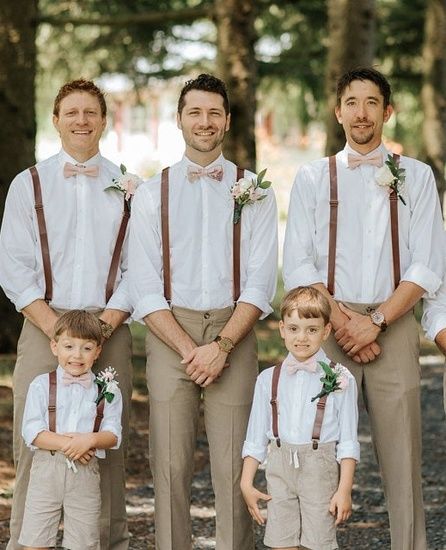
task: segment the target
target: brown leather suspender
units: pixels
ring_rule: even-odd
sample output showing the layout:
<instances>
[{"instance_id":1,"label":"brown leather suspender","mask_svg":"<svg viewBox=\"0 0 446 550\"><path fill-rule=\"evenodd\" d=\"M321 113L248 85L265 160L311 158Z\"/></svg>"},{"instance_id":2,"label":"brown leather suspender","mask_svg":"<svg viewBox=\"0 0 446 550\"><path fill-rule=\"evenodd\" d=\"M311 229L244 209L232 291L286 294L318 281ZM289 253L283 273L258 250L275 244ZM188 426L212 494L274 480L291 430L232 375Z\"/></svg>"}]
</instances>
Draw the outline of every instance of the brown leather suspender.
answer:
<instances>
[{"instance_id":1,"label":"brown leather suspender","mask_svg":"<svg viewBox=\"0 0 446 550\"><path fill-rule=\"evenodd\" d=\"M280 447L281 443L278 430L278 406L277 404L278 386L282 364L280 363L274 367L272 378L271 395L270 403L272 408L272 431L278 447ZM326 403L328 395L325 395L318 400L312 435L313 450L318 449L320 435L324 417ZM330 368L334 369L336 365L334 361L330 361Z\"/></svg>"},{"instance_id":2,"label":"brown leather suspender","mask_svg":"<svg viewBox=\"0 0 446 550\"><path fill-rule=\"evenodd\" d=\"M49 421L48 423L49 427L49 431L56 432L56 414L57 392L57 371L55 370L49 373L49 396L48 409ZM98 432L103 418L104 414L105 399L103 399L97 404L96 411L96 415L93 428L93 432ZM98 395L100 391L100 389L98 385Z\"/></svg>"},{"instance_id":3,"label":"brown leather suspender","mask_svg":"<svg viewBox=\"0 0 446 550\"><path fill-rule=\"evenodd\" d=\"M331 295L334 295L335 287L335 271L336 249L337 223L338 200L337 185L337 178L336 157L332 155L329 159L330 191L330 220L329 229L328 262L327 288ZM395 289L400 281L400 261L399 244L398 221L398 197L394 190L389 194L390 212L391 234L394 283ZM400 156L393 153L394 162L398 165Z\"/></svg>"},{"instance_id":4,"label":"brown leather suspender","mask_svg":"<svg viewBox=\"0 0 446 550\"><path fill-rule=\"evenodd\" d=\"M33 183L35 202L35 207L39 232L42 255L45 284L45 301L50 302L52 298L52 274L46 226L43 208L40 178L35 165L29 169L31 173ZM112 257L106 284L105 298L106 304L112 296L123 245L130 214L128 202L124 198L124 206L122 218Z\"/></svg>"},{"instance_id":5,"label":"brown leather suspender","mask_svg":"<svg viewBox=\"0 0 446 550\"><path fill-rule=\"evenodd\" d=\"M169 167L162 169L161 178L161 232L162 246L163 268L164 294L166 301L170 304L172 299L171 284L170 250L169 229ZM241 220L238 224L233 224L233 298L235 303L240 295L240 260L241 238ZM244 176L244 170L237 166L237 181Z\"/></svg>"},{"instance_id":6,"label":"brown leather suspender","mask_svg":"<svg viewBox=\"0 0 446 550\"><path fill-rule=\"evenodd\" d=\"M32 166L30 169L33 185L35 201L35 207L38 225L42 257L45 283L45 300L48 304L52 298L52 275L48 241L41 190L40 179L36 167Z\"/></svg>"}]
</instances>

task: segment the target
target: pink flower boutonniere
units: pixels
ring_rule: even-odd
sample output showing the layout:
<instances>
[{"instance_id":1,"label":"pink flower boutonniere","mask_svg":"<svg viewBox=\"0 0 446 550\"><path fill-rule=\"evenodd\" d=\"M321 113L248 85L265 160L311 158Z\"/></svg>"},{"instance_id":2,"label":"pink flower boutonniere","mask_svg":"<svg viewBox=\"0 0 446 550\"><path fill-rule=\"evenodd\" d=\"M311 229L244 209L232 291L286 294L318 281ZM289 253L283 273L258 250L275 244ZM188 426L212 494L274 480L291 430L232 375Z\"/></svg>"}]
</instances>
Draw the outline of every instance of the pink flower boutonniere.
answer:
<instances>
[{"instance_id":1,"label":"pink flower boutonniere","mask_svg":"<svg viewBox=\"0 0 446 550\"><path fill-rule=\"evenodd\" d=\"M241 212L244 206L262 200L266 198L266 194L261 193L260 189L266 189L271 186L271 182L263 180L267 169L265 169L258 174L257 178L241 178L232 186L231 191L232 196L235 202L233 223L235 224L239 223L241 216Z\"/></svg>"},{"instance_id":2,"label":"pink flower boutonniere","mask_svg":"<svg viewBox=\"0 0 446 550\"><path fill-rule=\"evenodd\" d=\"M95 378L94 382L98 385L100 390L97 398L95 402L98 404L104 398L109 404L113 401L116 391L118 387L118 381L116 380L117 374L115 370L110 366L105 369L105 370L100 372Z\"/></svg>"},{"instance_id":3,"label":"pink flower boutonniere","mask_svg":"<svg viewBox=\"0 0 446 550\"><path fill-rule=\"evenodd\" d=\"M402 195L404 190L405 178L405 169L398 166L392 155L389 154L384 164L376 173L375 178L378 185L380 186L389 188L389 192L393 190L404 205L407 205Z\"/></svg>"},{"instance_id":4,"label":"pink flower boutonniere","mask_svg":"<svg viewBox=\"0 0 446 550\"><path fill-rule=\"evenodd\" d=\"M336 391L342 391L348 387L349 381L347 374L348 370L343 366L339 364L333 369L323 361L317 361L324 371L325 375L320 380L323 385L321 391L310 400L312 402L317 399Z\"/></svg>"},{"instance_id":5,"label":"pink flower boutonniere","mask_svg":"<svg viewBox=\"0 0 446 550\"><path fill-rule=\"evenodd\" d=\"M125 165L121 164L120 168L122 175L118 178L113 178L113 185L109 186L105 190L115 189L123 193L126 201L128 201L130 207L131 200L137 188L142 181L140 177L134 174L127 172Z\"/></svg>"}]
</instances>

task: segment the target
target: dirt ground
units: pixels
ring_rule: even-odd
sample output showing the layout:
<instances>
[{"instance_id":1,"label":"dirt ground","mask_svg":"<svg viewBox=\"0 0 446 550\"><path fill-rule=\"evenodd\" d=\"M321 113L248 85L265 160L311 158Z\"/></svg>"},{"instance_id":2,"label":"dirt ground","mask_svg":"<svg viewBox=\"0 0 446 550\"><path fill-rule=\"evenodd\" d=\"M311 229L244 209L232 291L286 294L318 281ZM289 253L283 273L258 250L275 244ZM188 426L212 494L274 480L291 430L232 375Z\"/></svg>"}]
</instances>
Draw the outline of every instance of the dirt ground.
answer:
<instances>
[{"instance_id":1,"label":"dirt ground","mask_svg":"<svg viewBox=\"0 0 446 550\"><path fill-rule=\"evenodd\" d=\"M423 419L423 442L424 446L423 463L424 495L429 544L429 550L446 550L446 429L442 401L442 374L445 367L438 362L423 366L422 391ZM360 430L362 460L357 470L353 497L354 501L354 513L347 525L339 530L339 544L341 549L390 549L390 543L387 516L378 471L374 457L365 412L362 410ZM148 409L146 396L138 394L133 401L130 453L128 463L127 506L131 536L130 550L154 549L154 525L153 521L154 497L148 461L148 430L147 421ZM193 520L194 550L216 548L213 536L215 521L207 447L205 436L201 431L195 456L195 468L191 512ZM0 549L6 548L12 491L14 476L11 455L12 427L12 396L10 387L0 386ZM263 535L261 527L256 529L256 550L266 549L262 542ZM258 480L261 487L264 483L263 472L259 472Z\"/></svg>"}]
</instances>

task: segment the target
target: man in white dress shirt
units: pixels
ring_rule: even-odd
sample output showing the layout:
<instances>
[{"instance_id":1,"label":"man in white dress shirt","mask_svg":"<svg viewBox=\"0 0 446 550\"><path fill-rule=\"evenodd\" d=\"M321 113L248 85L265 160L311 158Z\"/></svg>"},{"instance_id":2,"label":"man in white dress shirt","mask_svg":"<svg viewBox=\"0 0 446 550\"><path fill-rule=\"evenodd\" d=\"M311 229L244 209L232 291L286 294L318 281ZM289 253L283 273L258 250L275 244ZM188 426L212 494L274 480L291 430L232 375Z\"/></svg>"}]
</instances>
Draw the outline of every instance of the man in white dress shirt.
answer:
<instances>
[{"instance_id":1,"label":"man in white dress shirt","mask_svg":"<svg viewBox=\"0 0 446 550\"><path fill-rule=\"evenodd\" d=\"M348 72L338 82L336 115L345 132L347 144L335 157L321 159L303 166L297 174L291 197L284 251L284 277L286 289L312 284L331 300L334 335L324 348L330 357L348 367L354 375L363 394L370 419L374 446L382 475L390 522L392 550L426 550L426 541L421 479L420 374L418 359L419 340L412 308L423 295L436 295L445 270L444 261L442 219L433 173L427 165L407 157L394 157L382 142L382 126L391 117L390 87L384 76L376 70L365 68ZM391 172L385 161L390 163L397 177ZM396 189L391 193L390 182Z\"/></svg>"},{"instance_id":2,"label":"man in white dress shirt","mask_svg":"<svg viewBox=\"0 0 446 550\"><path fill-rule=\"evenodd\" d=\"M7 196L0 236L0 283L6 294L25 318L18 346L17 360L13 377L14 405L14 456L16 476L10 525L11 538L7 546L8 550L23 548L18 544L32 455L21 438L21 426L26 395L30 382L38 375L54 369L57 363L49 347L55 322L62 310L85 309L97 312L102 323L105 342L96 368L100 370L110 365L117 370L123 398L123 444L119 450L107 451L107 458L101 462L101 550L123 550L128 548L128 536L125 506L125 475L123 450L127 444L129 407L131 395L131 339L128 326L122 324L132 310L127 288L127 248L125 240L125 209L123 195L117 190L104 191L120 173L119 169L99 153L99 141L106 124L106 106L103 94L92 82L81 79L65 84L59 91L54 104L53 123L60 136L62 147L59 153L37 164L35 169L22 171L12 182Z\"/></svg>"},{"instance_id":3,"label":"man in white dress shirt","mask_svg":"<svg viewBox=\"0 0 446 550\"><path fill-rule=\"evenodd\" d=\"M434 341L442 353L446 355L446 279L445 279L436 296L432 298L427 297L423 301L423 310L422 325L426 332L426 335L430 340ZM445 370L443 381L443 403L445 412L446 414L446 372Z\"/></svg>"},{"instance_id":4,"label":"man in white dress shirt","mask_svg":"<svg viewBox=\"0 0 446 550\"><path fill-rule=\"evenodd\" d=\"M129 253L129 272L136 319L143 319L149 328L147 343L147 372L150 403L150 457L155 489L156 550L191 550L190 499L200 402L204 404L204 420L209 444L213 486L216 497L216 550L252 550L254 546L251 520L243 501L239 486L242 463L241 454L258 367L253 327L258 318L269 314L276 283L277 248L277 216L274 196L271 190L265 191L266 199L244 206L238 226L233 223L234 207L231 188L238 178L237 167L222 156L222 142L230 123L229 104L224 83L211 75L201 75L185 85L179 97L177 120L187 146L183 159L139 188L133 201ZM240 229L240 244L234 235Z\"/></svg>"}]
</instances>

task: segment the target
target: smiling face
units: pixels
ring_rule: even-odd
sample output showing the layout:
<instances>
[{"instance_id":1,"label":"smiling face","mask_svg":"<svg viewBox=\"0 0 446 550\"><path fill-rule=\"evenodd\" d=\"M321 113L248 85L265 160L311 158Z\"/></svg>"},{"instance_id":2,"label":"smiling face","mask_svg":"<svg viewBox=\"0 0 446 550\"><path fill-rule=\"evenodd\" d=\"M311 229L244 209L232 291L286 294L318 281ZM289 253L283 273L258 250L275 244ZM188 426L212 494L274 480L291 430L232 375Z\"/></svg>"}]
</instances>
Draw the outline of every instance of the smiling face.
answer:
<instances>
[{"instance_id":1,"label":"smiling face","mask_svg":"<svg viewBox=\"0 0 446 550\"><path fill-rule=\"evenodd\" d=\"M106 119L101 113L101 109L99 101L97 97L87 92L80 92L76 91L64 97L60 103L59 114L53 116L53 123L60 136L63 149L78 162L85 162L99 152L99 142L106 124Z\"/></svg>"},{"instance_id":2,"label":"smiling face","mask_svg":"<svg viewBox=\"0 0 446 550\"><path fill-rule=\"evenodd\" d=\"M281 336L284 340L285 345L288 351L299 361L304 361L314 355L320 348L322 344L329 336L331 329L331 323L325 325L323 317L311 318L306 318L300 317L297 311L293 310L289 315L285 315L284 319L279 322L279 328Z\"/></svg>"},{"instance_id":3,"label":"smiling face","mask_svg":"<svg viewBox=\"0 0 446 550\"><path fill-rule=\"evenodd\" d=\"M193 162L205 166L217 158L220 154L225 133L229 130L230 120L230 114L226 114L222 96L216 93L192 89L184 97L184 106L181 113L177 113L177 126L182 131L186 146L186 156Z\"/></svg>"},{"instance_id":4,"label":"smiling face","mask_svg":"<svg viewBox=\"0 0 446 550\"><path fill-rule=\"evenodd\" d=\"M59 364L65 371L74 376L78 376L83 374L93 367L94 362L100 354L101 348L96 341L87 339L72 337L65 331L61 333L57 340L52 339L50 344L52 352L58 359Z\"/></svg>"},{"instance_id":5,"label":"smiling face","mask_svg":"<svg viewBox=\"0 0 446 550\"><path fill-rule=\"evenodd\" d=\"M366 154L380 145L382 137L383 124L388 121L392 113L392 106L384 107L384 98L380 91L379 87L373 82L369 80L353 80L350 85L346 87L340 99L340 105L336 106L335 113L338 121L343 127L346 136L347 142L354 150L362 154Z\"/></svg>"}]
</instances>

